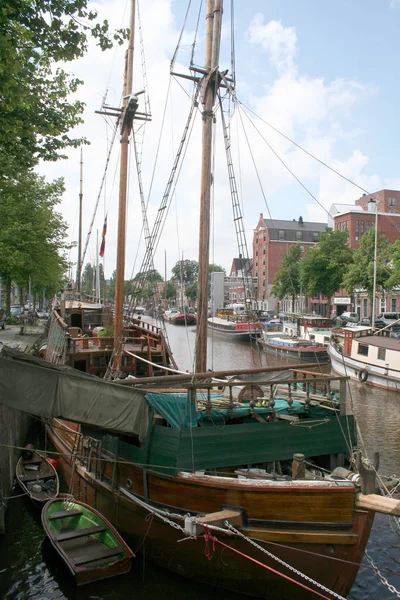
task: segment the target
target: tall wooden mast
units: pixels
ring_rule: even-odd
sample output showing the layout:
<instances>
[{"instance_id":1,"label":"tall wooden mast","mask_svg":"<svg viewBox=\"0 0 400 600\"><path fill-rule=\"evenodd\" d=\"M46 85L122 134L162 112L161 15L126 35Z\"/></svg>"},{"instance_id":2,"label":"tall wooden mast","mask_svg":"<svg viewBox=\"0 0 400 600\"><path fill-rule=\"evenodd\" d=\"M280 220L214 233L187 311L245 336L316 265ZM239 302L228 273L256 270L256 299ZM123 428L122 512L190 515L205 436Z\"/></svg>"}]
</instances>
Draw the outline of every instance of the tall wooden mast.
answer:
<instances>
[{"instance_id":1,"label":"tall wooden mast","mask_svg":"<svg viewBox=\"0 0 400 600\"><path fill-rule=\"evenodd\" d=\"M83 191L83 152L81 147L80 158L80 182L79 205L79 222L78 229L79 227L78 236L78 256L76 274L76 280L77 290L80 294L81 288L81 280L82 264L81 266L82 258L82 213Z\"/></svg>"},{"instance_id":2,"label":"tall wooden mast","mask_svg":"<svg viewBox=\"0 0 400 600\"><path fill-rule=\"evenodd\" d=\"M200 206L199 260L198 296L195 361L195 372L205 372L207 368L207 328L208 306L208 280L210 233L210 206L212 175L211 171L212 165L212 131L214 115L213 111L219 84L219 77L218 73L221 31L223 4L223 0L207 0L206 31L205 66L206 73L202 82L203 120L202 147L201 191Z\"/></svg>"},{"instance_id":3,"label":"tall wooden mast","mask_svg":"<svg viewBox=\"0 0 400 600\"><path fill-rule=\"evenodd\" d=\"M118 228L115 302L114 309L115 313L114 330L114 345L116 353L115 358L116 359L115 368L118 370L120 359L120 346L122 338L123 328L124 279L125 264L126 224L127 184L129 139L132 129L133 119L137 106L137 100L132 94L134 47L135 17L136 4L135 0L131 0L130 31L130 35L125 65L124 86L124 101L122 114L121 137L120 175L119 194Z\"/></svg>"}]
</instances>

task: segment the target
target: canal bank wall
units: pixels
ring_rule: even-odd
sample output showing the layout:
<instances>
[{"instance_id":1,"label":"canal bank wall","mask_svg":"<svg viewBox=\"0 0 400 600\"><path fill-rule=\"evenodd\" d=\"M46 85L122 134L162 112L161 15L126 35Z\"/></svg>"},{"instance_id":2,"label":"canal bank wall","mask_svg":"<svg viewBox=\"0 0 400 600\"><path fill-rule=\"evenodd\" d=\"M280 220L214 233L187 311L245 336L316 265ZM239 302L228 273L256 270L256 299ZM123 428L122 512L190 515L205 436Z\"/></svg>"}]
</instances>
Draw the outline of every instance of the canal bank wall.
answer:
<instances>
[{"instance_id":1,"label":"canal bank wall","mask_svg":"<svg viewBox=\"0 0 400 600\"><path fill-rule=\"evenodd\" d=\"M6 514L7 508L12 496L21 493L19 490L12 491L14 483L16 465L21 453L20 447L24 446L31 419L29 415L2 405L0 397L0 535L4 534L6 526ZM23 334L21 334L21 327L7 325L5 329L0 331L0 348L4 345L19 349L26 352L30 351L43 334L44 326L40 322L37 326L25 329Z\"/></svg>"}]
</instances>

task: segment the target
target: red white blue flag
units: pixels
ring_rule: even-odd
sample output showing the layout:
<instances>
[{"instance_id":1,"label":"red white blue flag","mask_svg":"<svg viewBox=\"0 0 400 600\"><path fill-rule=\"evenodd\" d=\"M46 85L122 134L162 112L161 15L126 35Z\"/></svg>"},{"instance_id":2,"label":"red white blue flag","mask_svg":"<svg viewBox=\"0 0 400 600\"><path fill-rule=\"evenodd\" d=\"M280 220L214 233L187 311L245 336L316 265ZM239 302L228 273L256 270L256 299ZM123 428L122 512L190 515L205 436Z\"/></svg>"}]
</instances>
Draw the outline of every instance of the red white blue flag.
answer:
<instances>
[{"instance_id":1,"label":"red white blue flag","mask_svg":"<svg viewBox=\"0 0 400 600\"><path fill-rule=\"evenodd\" d=\"M102 237L102 238L99 255L101 256L99 257L104 257L105 247L105 238L107 230L107 216L106 214L103 226Z\"/></svg>"}]
</instances>

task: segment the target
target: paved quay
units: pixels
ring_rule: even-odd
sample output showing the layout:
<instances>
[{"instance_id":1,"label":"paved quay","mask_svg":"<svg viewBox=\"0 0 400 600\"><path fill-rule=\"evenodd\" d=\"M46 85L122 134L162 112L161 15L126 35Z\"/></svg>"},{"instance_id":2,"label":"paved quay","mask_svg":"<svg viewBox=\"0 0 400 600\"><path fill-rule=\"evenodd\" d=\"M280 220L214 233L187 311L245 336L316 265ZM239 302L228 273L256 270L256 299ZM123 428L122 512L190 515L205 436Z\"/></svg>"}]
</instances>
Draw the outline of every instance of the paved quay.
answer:
<instances>
[{"instance_id":1,"label":"paved quay","mask_svg":"<svg viewBox=\"0 0 400 600\"><path fill-rule=\"evenodd\" d=\"M4 345L21 350L21 351L28 352L34 345L39 338L44 334L45 320L42 321L38 321L37 325L6 325L4 330L0 329L0 349Z\"/></svg>"}]
</instances>

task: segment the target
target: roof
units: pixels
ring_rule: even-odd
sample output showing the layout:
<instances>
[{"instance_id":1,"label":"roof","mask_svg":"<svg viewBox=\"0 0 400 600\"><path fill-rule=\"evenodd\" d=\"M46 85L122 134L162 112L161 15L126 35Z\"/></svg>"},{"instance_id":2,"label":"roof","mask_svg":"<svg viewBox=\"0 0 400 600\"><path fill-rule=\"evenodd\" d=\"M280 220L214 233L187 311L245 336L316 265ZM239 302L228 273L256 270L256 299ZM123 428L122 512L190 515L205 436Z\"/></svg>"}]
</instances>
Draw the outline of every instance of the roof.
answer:
<instances>
[{"instance_id":1,"label":"roof","mask_svg":"<svg viewBox=\"0 0 400 600\"><path fill-rule=\"evenodd\" d=\"M319 234L325 232L328 225L325 223L309 222L294 220L263 219L264 222L268 230L269 239L274 241L315 243L319 240ZM283 236L279 234L280 230L284 232ZM301 236L297 236L297 232L301 232ZM316 232L318 236L313 236Z\"/></svg>"},{"instance_id":2,"label":"roof","mask_svg":"<svg viewBox=\"0 0 400 600\"><path fill-rule=\"evenodd\" d=\"M308 222L304 221L300 224L298 220L292 220L264 219L265 224L269 230L277 229L295 231L300 231L298 230L313 232L324 232L327 227L327 223Z\"/></svg>"},{"instance_id":3,"label":"roof","mask_svg":"<svg viewBox=\"0 0 400 600\"><path fill-rule=\"evenodd\" d=\"M244 267L248 271L251 267L252 260L248 258L233 258L233 263L235 271L243 270Z\"/></svg>"},{"instance_id":4,"label":"roof","mask_svg":"<svg viewBox=\"0 0 400 600\"><path fill-rule=\"evenodd\" d=\"M345 204L333 203L329 211L331 215L335 216L339 214L350 212L366 212L361 206L352 204ZM334 215L333 214L333 210L335 210L336 211Z\"/></svg>"},{"instance_id":5,"label":"roof","mask_svg":"<svg viewBox=\"0 0 400 600\"><path fill-rule=\"evenodd\" d=\"M368 336L357 338L358 342L363 344L372 345L377 347L384 348L392 350L400 351L400 340L396 338L389 337L377 335Z\"/></svg>"}]
</instances>

